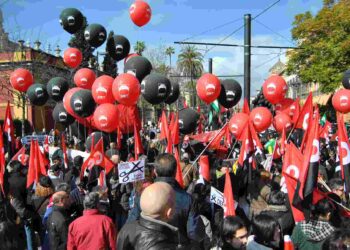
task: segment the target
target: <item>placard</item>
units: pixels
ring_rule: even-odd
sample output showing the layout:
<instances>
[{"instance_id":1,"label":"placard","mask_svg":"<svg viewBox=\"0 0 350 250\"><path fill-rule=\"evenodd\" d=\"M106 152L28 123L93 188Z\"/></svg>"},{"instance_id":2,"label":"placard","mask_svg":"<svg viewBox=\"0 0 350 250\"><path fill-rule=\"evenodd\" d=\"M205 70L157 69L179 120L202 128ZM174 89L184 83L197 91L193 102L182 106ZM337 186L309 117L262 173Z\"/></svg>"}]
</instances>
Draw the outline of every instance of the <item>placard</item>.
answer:
<instances>
[{"instance_id":1,"label":"placard","mask_svg":"<svg viewBox=\"0 0 350 250\"><path fill-rule=\"evenodd\" d=\"M144 170L145 166L145 162L146 161L142 160L140 161L126 162L118 164L119 182L120 183L126 183L133 182L145 179L145 175Z\"/></svg>"}]
</instances>

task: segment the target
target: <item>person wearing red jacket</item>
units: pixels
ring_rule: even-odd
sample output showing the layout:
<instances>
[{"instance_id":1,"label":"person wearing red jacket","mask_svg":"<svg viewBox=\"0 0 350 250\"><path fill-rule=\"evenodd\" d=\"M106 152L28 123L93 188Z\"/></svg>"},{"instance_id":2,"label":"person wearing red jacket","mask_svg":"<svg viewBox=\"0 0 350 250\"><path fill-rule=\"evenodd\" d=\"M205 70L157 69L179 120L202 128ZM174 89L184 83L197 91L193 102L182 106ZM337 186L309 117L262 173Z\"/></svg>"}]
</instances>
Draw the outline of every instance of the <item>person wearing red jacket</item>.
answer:
<instances>
[{"instance_id":1,"label":"person wearing red jacket","mask_svg":"<svg viewBox=\"0 0 350 250\"><path fill-rule=\"evenodd\" d=\"M98 209L100 201L99 198L99 194L95 192L91 192L85 196L84 201L84 209L83 216L78 218L70 224L68 232L68 237L67 250L86 250L105 249L116 250L116 238L117 234L116 229L111 219L108 217L99 213Z\"/></svg>"}]
</instances>

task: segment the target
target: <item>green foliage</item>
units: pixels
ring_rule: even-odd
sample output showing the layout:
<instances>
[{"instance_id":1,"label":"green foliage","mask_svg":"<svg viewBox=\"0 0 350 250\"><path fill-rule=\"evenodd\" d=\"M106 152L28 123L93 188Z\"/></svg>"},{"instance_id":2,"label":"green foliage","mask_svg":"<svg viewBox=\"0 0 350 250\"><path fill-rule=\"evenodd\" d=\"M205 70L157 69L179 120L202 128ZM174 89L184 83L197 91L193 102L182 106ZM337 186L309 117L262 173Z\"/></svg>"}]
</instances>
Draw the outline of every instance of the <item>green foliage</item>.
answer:
<instances>
[{"instance_id":1,"label":"green foliage","mask_svg":"<svg viewBox=\"0 0 350 250\"><path fill-rule=\"evenodd\" d=\"M324 0L324 7L314 16L309 12L304 13L296 16L293 25L292 34L293 40L295 40L302 49L290 52L287 68L287 72L297 74L304 83L319 82L321 92L326 93L333 92L340 84L343 72L350 68L350 0Z\"/></svg>"},{"instance_id":2,"label":"green foliage","mask_svg":"<svg viewBox=\"0 0 350 250\"><path fill-rule=\"evenodd\" d=\"M134 50L137 54L142 55L142 54L146 48L145 42L143 41L137 41L134 47Z\"/></svg>"},{"instance_id":3,"label":"green foliage","mask_svg":"<svg viewBox=\"0 0 350 250\"><path fill-rule=\"evenodd\" d=\"M81 68L88 67L90 62L95 60L93 54L94 48L91 47L84 37L84 31L88 24L88 23L85 16L84 18L84 22L82 28L73 35L72 36L68 44L69 47L73 47L78 49L82 52L83 56L83 60L81 65L80 66Z\"/></svg>"},{"instance_id":4,"label":"green foliage","mask_svg":"<svg viewBox=\"0 0 350 250\"><path fill-rule=\"evenodd\" d=\"M184 75L192 78L193 77L199 77L202 73L204 69L203 68L203 55L197 50L195 46L189 46L191 45L183 47L180 54L179 53L177 64L179 69L183 74Z\"/></svg>"}]
</instances>

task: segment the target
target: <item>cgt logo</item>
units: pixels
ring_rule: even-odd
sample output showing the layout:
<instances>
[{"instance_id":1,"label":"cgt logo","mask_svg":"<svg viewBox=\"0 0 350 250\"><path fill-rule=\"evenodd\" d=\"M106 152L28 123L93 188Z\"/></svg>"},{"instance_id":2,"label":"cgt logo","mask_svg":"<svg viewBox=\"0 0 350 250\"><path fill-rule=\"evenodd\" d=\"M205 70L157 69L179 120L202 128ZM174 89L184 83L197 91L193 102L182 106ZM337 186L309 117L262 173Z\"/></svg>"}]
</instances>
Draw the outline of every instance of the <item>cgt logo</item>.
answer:
<instances>
[{"instance_id":1,"label":"cgt logo","mask_svg":"<svg viewBox=\"0 0 350 250\"><path fill-rule=\"evenodd\" d=\"M295 178L296 179L298 179L300 174L299 168L295 165L290 165L286 168L285 172L289 175Z\"/></svg>"}]
</instances>

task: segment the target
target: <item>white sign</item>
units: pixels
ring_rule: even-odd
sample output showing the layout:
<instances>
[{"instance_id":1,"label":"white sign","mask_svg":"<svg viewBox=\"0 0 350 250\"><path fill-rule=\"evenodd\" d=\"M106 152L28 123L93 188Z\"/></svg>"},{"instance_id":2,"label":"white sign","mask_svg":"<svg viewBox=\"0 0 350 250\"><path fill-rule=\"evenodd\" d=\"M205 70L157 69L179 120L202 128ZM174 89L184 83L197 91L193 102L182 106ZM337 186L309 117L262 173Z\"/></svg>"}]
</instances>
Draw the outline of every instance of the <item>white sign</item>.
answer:
<instances>
[{"instance_id":1,"label":"white sign","mask_svg":"<svg viewBox=\"0 0 350 250\"><path fill-rule=\"evenodd\" d=\"M224 198L224 194L215 188L213 187L211 187L210 198L210 202L213 203L214 203L222 207L223 209L224 207L225 200Z\"/></svg>"},{"instance_id":2,"label":"white sign","mask_svg":"<svg viewBox=\"0 0 350 250\"><path fill-rule=\"evenodd\" d=\"M126 162L118 164L119 182L120 183L127 183L142 180L145 178L144 167L145 169L145 164L144 160L140 160L142 161Z\"/></svg>"}]
</instances>

